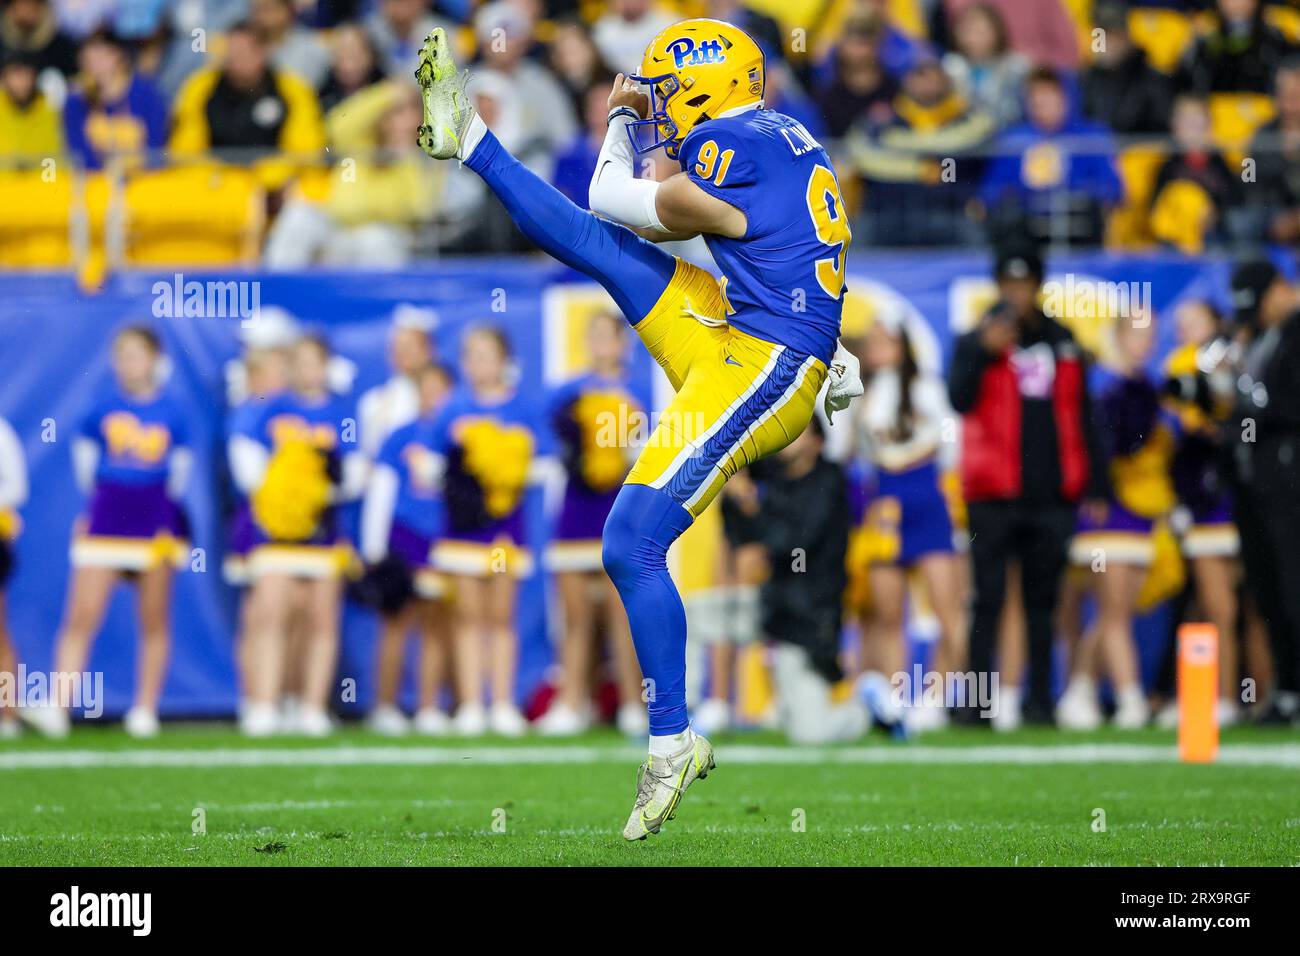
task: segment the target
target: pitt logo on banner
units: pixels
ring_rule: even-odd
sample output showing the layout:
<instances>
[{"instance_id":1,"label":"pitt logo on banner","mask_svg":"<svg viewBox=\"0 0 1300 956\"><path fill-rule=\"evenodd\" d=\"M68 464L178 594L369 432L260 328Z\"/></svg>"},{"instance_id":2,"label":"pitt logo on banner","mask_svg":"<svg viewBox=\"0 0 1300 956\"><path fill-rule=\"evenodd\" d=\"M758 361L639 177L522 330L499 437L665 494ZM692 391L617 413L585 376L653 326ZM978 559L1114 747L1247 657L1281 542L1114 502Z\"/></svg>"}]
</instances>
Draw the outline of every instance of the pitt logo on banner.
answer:
<instances>
[{"instance_id":1,"label":"pitt logo on banner","mask_svg":"<svg viewBox=\"0 0 1300 956\"><path fill-rule=\"evenodd\" d=\"M669 44L666 51L674 57L674 67L679 70L686 66L697 66L707 64L724 62L726 58L720 41L716 39L705 41L698 46L692 37L682 37Z\"/></svg>"}]
</instances>

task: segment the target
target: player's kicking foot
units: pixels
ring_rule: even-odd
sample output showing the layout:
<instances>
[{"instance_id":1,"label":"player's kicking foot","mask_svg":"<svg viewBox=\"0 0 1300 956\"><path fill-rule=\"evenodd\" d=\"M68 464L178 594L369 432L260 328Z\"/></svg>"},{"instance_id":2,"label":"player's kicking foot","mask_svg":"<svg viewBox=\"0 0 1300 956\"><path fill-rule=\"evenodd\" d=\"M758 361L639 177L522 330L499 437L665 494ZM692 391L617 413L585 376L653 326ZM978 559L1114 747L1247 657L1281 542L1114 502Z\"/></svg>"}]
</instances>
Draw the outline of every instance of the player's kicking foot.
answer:
<instances>
[{"instance_id":1,"label":"player's kicking foot","mask_svg":"<svg viewBox=\"0 0 1300 956\"><path fill-rule=\"evenodd\" d=\"M698 778L704 778L715 766L713 749L708 739L693 733L691 743L678 754L668 757L651 754L640 769L635 805L623 832L624 838L630 841L640 840L659 832L664 822L673 818L686 789Z\"/></svg>"},{"instance_id":2,"label":"player's kicking foot","mask_svg":"<svg viewBox=\"0 0 1300 956\"><path fill-rule=\"evenodd\" d=\"M423 105L423 123L418 130L417 143L424 152L435 159L451 159L457 156L467 128L475 115L475 110L464 89L468 71L462 76L458 75L445 30L440 27L434 29L426 38L419 52L418 66L415 75L421 90Z\"/></svg>"}]
</instances>

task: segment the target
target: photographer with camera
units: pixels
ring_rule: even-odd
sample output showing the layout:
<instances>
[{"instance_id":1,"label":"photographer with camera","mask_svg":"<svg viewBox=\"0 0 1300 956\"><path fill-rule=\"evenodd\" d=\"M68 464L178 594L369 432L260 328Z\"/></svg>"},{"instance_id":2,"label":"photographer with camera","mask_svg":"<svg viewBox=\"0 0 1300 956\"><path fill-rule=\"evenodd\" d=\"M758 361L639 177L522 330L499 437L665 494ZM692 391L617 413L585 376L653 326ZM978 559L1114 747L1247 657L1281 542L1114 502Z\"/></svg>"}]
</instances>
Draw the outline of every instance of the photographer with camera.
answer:
<instances>
[{"instance_id":1,"label":"photographer with camera","mask_svg":"<svg viewBox=\"0 0 1300 956\"><path fill-rule=\"evenodd\" d=\"M1232 296L1242 354L1237 368L1234 410L1225 430L1224 441L1246 573L1273 646L1277 686L1262 722L1276 724L1300 723L1300 563L1300 289L1289 282L1267 260L1240 264L1232 276Z\"/></svg>"}]
</instances>

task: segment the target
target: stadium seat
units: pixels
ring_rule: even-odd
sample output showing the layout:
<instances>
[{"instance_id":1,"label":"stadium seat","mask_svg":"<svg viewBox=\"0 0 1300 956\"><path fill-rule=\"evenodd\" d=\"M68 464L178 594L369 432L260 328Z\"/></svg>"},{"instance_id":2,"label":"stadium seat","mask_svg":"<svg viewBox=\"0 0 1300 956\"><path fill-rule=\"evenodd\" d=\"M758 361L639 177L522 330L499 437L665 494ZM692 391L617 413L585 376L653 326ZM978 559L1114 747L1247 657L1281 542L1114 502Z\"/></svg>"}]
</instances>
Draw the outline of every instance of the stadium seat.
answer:
<instances>
[{"instance_id":1,"label":"stadium seat","mask_svg":"<svg viewBox=\"0 0 1300 956\"><path fill-rule=\"evenodd\" d=\"M72 261L71 231L74 205L74 175L56 175L49 182L40 170L0 171L0 206L5 212L0 218L0 267L9 269L22 268L38 269L67 267Z\"/></svg>"},{"instance_id":2,"label":"stadium seat","mask_svg":"<svg viewBox=\"0 0 1300 956\"><path fill-rule=\"evenodd\" d=\"M1279 4L1272 4L1265 8L1265 18L1268 23L1280 31L1291 44L1300 44L1300 10Z\"/></svg>"},{"instance_id":3,"label":"stadium seat","mask_svg":"<svg viewBox=\"0 0 1300 956\"><path fill-rule=\"evenodd\" d=\"M254 171L211 164L201 164L139 173L131 177L125 188L126 230L125 261L134 266L224 265L256 261L264 219L265 198Z\"/></svg>"},{"instance_id":4,"label":"stadium seat","mask_svg":"<svg viewBox=\"0 0 1300 956\"><path fill-rule=\"evenodd\" d=\"M1157 8L1143 8L1129 11L1129 31L1133 42L1145 51L1152 66L1166 73L1173 72L1186 49L1192 41L1195 33L1194 23L1188 16L1177 10Z\"/></svg>"},{"instance_id":5,"label":"stadium seat","mask_svg":"<svg viewBox=\"0 0 1300 956\"><path fill-rule=\"evenodd\" d=\"M1111 214L1107 231L1107 245L1116 248L1138 248L1152 244L1148 221L1148 213L1156 176L1165 156L1161 147L1153 145L1138 145L1122 150L1117 158L1117 167L1124 186L1125 202Z\"/></svg>"},{"instance_id":6,"label":"stadium seat","mask_svg":"<svg viewBox=\"0 0 1300 956\"><path fill-rule=\"evenodd\" d=\"M1255 132L1274 118L1275 112L1270 98L1266 94L1252 93L1222 93L1210 95L1208 102L1214 139L1223 152L1229 165L1239 164Z\"/></svg>"}]
</instances>

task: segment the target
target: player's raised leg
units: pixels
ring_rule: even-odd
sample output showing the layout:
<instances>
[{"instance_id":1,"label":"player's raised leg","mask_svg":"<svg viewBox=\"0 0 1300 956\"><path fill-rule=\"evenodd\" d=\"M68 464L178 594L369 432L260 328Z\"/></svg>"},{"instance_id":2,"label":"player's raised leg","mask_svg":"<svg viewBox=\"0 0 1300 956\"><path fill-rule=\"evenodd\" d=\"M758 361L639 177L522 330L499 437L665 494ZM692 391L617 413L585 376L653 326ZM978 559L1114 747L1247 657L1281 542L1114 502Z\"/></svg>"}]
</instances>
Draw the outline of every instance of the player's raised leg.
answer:
<instances>
[{"instance_id":1,"label":"player's raised leg","mask_svg":"<svg viewBox=\"0 0 1300 956\"><path fill-rule=\"evenodd\" d=\"M525 167L505 149L482 121L465 91L465 76L459 76L444 29L436 28L422 45L416 77L422 92L425 119L418 136L419 146L436 159L459 159L482 178L507 209L515 223L528 238L553 257L595 279L606 288L628 320L634 324L650 312L674 277L678 260L625 227L606 221L579 207Z\"/></svg>"}]
</instances>

